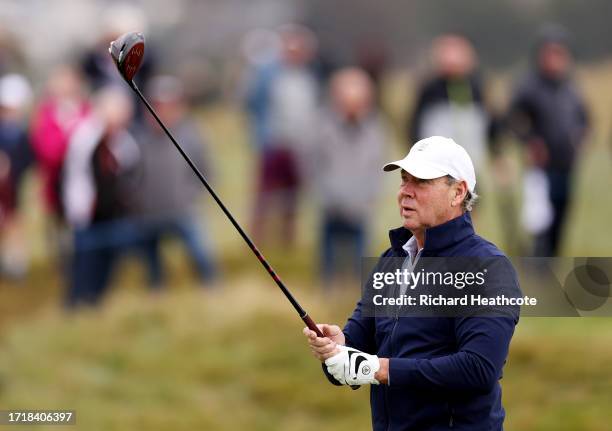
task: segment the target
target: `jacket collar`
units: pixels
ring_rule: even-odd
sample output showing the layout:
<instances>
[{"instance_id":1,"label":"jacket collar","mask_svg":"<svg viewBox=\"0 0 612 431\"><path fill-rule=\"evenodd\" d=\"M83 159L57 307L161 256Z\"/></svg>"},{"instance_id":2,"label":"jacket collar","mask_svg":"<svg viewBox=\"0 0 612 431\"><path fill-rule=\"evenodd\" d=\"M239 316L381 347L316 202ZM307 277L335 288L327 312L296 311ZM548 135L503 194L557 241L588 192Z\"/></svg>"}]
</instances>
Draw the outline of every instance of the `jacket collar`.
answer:
<instances>
[{"instance_id":1,"label":"jacket collar","mask_svg":"<svg viewBox=\"0 0 612 431\"><path fill-rule=\"evenodd\" d=\"M440 225L425 230L425 238L424 251L439 251L449 248L474 234L474 230L471 218L470 213L466 211L462 215ZM406 255L402 247L413 234L403 226L389 231L389 236L392 248L397 255Z\"/></svg>"}]
</instances>

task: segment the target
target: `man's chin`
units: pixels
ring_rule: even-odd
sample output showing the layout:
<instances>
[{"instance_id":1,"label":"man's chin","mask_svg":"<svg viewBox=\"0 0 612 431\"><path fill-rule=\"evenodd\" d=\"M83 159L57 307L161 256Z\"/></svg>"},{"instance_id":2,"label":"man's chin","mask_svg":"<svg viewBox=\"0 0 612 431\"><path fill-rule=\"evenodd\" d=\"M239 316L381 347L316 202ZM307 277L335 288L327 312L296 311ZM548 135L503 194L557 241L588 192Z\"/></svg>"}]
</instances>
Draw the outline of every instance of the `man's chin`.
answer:
<instances>
[{"instance_id":1,"label":"man's chin","mask_svg":"<svg viewBox=\"0 0 612 431\"><path fill-rule=\"evenodd\" d=\"M419 225L417 221L413 219L409 219L403 218L403 227L411 231L417 228L418 228Z\"/></svg>"}]
</instances>

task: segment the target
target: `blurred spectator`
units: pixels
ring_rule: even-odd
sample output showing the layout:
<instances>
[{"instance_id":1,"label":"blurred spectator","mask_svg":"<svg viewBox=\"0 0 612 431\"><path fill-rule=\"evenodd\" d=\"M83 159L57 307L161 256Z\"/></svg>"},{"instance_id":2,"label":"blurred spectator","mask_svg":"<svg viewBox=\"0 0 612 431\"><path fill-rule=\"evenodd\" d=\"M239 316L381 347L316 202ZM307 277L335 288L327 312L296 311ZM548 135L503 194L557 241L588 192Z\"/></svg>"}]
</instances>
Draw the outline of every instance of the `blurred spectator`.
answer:
<instances>
[{"instance_id":1,"label":"blurred spectator","mask_svg":"<svg viewBox=\"0 0 612 431\"><path fill-rule=\"evenodd\" d=\"M476 73L477 57L473 47L466 38L457 34L445 34L435 39L432 45L432 61L434 66L433 77L425 82L418 92L415 106L408 125L408 133L409 145L429 136L439 135L452 138L467 150L478 172L486 162L487 152L487 140L490 129L491 120L484 103L482 83Z\"/></svg>"},{"instance_id":2,"label":"blurred spectator","mask_svg":"<svg viewBox=\"0 0 612 431\"><path fill-rule=\"evenodd\" d=\"M74 253L70 286L67 297L68 306L73 306L81 303L94 304L100 300L108 285L113 266L122 252L138 243L139 238L136 223L127 218L133 211L135 172L139 159L139 148L126 128L132 118L132 104L129 96L122 87L108 87L100 90L95 97L95 108L85 121L81 122L71 137L63 169L62 199L67 220L74 229Z\"/></svg>"},{"instance_id":3,"label":"blurred spectator","mask_svg":"<svg viewBox=\"0 0 612 431\"><path fill-rule=\"evenodd\" d=\"M202 232L198 225L196 211L197 197L203 189L193 172L169 140L152 116L148 116L148 123L138 136L141 152L142 176L138 184L139 207L138 212L143 219L142 224L144 231L144 250L149 269L150 284L153 288L162 287L165 278L160 253L160 244L165 237L176 237L183 242L203 284L212 281L216 273L215 263L202 237ZM160 76L152 79L147 89L148 97L157 113L166 126L171 129L173 134L199 169L210 179L210 170L204 153L205 145L194 121L189 117L182 84L178 79L170 76Z\"/></svg>"},{"instance_id":4,"label":"blurred spectator","mask_svg":"<svg viewBox=\"0 0 612 431\"><path fill-rule=\"evenodd\" d=\"M550 256L558 254L561 241L561 234L571 195L571 183L576 159L579 153L588 128L587 110L584 102L570 75L572 59L568 44L568 36L562 28L550 27L543 30L537 45L534 68L521 82L515 90L510 109L510 124L513 129L526 144L529 166L533 169L527 178L535 178L534 186L527 189L532 191L540 190L540 198L535 200L548 200L552 210L552 214L547 223L537 223L532 230L535 235L534 254L538 256ZM545 204L535 218L545 218L546 206Z\"/></svg>"},{"instance_id":5,"label":"blurred spectator","mask_svg":"<svg viewBox=\"0 0 612 431\"><path fill-rule=\"evenodd\" d=\"M380 178L370 175L364 176L362 172L376 172L380 170L384 153L385 135L382 121L374 107L374 94L372 81L362 69L348 68L336 72L332 77L330 87L331 108L323 112L317 124L311 178L321 199L322 211L321 242L321 270L324 281L329 282L335 276L348 266L354 276L359 277L360 259L366 252L367 227L371 214L371 209L380 184Z\"/></svg>"},{"instance_id":6,"label":"blurred spectator","mask_svg":"<svg viewBox=\"0 0 612 431\"><path fill-rule=\"evenodd\" d=\"M260 164L257 195L253 220L253 232L256 242L261 242L265 235L266 222L274 211L275 205L280 208L280 229L274 229L288 246L294 241L297 202L301 181L301 170L318 105L318 83L315 75L309 67L316 49L316 40L314 34L307 28L296 25L289 25L280 29L281 51L279 60L260 69L248 92L247 107L254 120L259 123L256 127L258 131L257 141L260 152Z\"/></svg>"},{"instance_id":7,"label":"blurred spectator","mask_svg":"<svg viewBox=\"0 0 612 431\"><path fill-rule=\"evenodd\" d=\"M317 79L321 88L329 85L329 82L333 73L342 67L341 62L337 55L328 48L318 45L316 53L311 61L310 67L313 71L314 75Z\"/></svg>"},{"instance_id":8,"label":"blurred spectator","mask_svg":"<svg viewBox=\"0 0 612 431\"><path fill-rule=\"evenodd\" d=\"M20 220L16 213L19 203L19 193L24 172L31 162L32 158L28 134L27 114L32 95L30 84L22 75L11 74L0 77L0 241L0 274L6 274L13 277L19 277L25 274L26 268L26 255Z\"/></svg>"},{"instance_id":9,"label":"blurred spectator","mask_svg":"<svg viewBox=\"0 0 612 431\"><path fill-rule=\"evenodd\" d=\"M279 35L275 32L264 29L255 29L246 34L243 40L242 47L243 54L248 63L244 81L246 105L247 111L250 117L251 137L252 143L257 151L261 152L269 140L270 130L269 120L270 112L270 88L277 71L281 44Z\"/></svg>"},{"instance_id":10,"label":"blurred spectator","mask_svg":"<svg viewBox=\"0 0 612 431\"><path fill-rule=\"evenodd\" d=\"M21 43L15 36L4 27L0 25L0 75L18 72L23 72L26 66L26 62Z\"/></svg>"},{"instance_id":11,"label":"blurred spectator","mask_svg":"<svg viewBox=\"0 0 612 431\"><path fill-rule=\"evenodd\" d=\"M60 175L68 142L77 126L90 113L90 106L85 94L85 90L81 75L72 66L64 65L55 69L52 73L47 84L46 93L36 108L32 119L31 139L33 151L40 171L43 184L44 202L49 213L55 217L56 221L62 220L63 216L59 197Z\"/></svg>"},{"instance_id":12,"label":"blurred spectator","mask_svg":"<svg viewBox=\"0 0 612 431\"><path fill-rule=\"evenodd\" d=\"M374 90L374 95L373 99L378 109L382 111L382 85L388 62L388 51L383 41L379 38L372 37L363 40L357 47L356 55L358 64L369 76L372 81Z\"/></svg>"}]
</instances>

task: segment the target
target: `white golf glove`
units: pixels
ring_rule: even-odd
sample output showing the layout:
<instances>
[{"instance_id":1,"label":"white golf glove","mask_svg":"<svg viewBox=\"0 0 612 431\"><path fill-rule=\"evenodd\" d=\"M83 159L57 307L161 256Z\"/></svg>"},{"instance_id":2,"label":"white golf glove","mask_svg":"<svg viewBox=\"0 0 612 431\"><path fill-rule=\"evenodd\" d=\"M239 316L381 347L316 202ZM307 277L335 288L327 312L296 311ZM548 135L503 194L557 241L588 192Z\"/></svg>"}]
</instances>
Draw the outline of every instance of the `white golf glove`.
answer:
<instances>
[{"instance_id":1,"label":"white golf glove","mask_svg":"<svg viewBox=\"0 0 612 431\"><path fill-rule=\"evenodd\" d=\"M357 385L374 384L378 385L379 383L374 377L375 373L379 370L380 366L379 358L375 355L368 354L353 348L337 345L341 352L330 358L325 361L328 373L332 375L338 382L344 385L357 386Z\"/></svg>"}]
</instances>

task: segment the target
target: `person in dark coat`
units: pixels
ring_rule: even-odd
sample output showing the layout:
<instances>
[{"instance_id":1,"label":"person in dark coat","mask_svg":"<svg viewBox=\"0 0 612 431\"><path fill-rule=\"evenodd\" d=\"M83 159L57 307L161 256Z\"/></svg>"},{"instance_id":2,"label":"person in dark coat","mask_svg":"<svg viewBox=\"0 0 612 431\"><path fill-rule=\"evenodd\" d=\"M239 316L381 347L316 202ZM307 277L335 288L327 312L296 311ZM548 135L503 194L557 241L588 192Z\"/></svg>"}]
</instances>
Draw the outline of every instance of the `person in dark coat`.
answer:
<instances>
[{"instance_id":1,"label":"person in dark coat","mask_svg":"<svg viewBox=\"0 0 612 431\"><path fill-rule=\"evenodd\" d=\"M571 199L572 176L589 126L587 109L584 101L570 74L572 61L567 35L562 29L551 27L543 30L536 49L534 68L519 84L515 90L509 113L509 123L511 128L526 145L529 165L543 171L548 182L548 196L552 209L552 218L548 226L535 236L534 252L535 256L553 256L559 253L562 236L562 230Z\"/></svg>"},{"instance_id":2,"label":"person in dark coat","mask_svg":"<svg viewBox=\"0 0 612 431\"><path fill-rule=\"evenodd\" d=\"M492 317L473 315L407 317L370 314L367 310L368 297L364 294L343 330L335 325L318 325L324 337L317 337L314 331L304 328L304 333L316 358L324 362L323 368L329 380L336 385L371 385L370 399L373 430L502 430L505 413L501 403L501 387L499 383L518 316L518 310ZM506 268L505 277L496 281L506 294L519 292L517 277L509 261L496 246L475 233L469 213L477 198L475 191L476 177L470 157L464 149L449 138L435 136L416 142L405 159L385 165L384 171L401 169L401 181L397 199L403 226L390 231L391 248L385 251L379 262L389 258L399 258L414 271L422 258L453 257L495 259Z\"/></svg>"}]
</instances>

